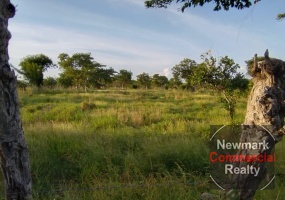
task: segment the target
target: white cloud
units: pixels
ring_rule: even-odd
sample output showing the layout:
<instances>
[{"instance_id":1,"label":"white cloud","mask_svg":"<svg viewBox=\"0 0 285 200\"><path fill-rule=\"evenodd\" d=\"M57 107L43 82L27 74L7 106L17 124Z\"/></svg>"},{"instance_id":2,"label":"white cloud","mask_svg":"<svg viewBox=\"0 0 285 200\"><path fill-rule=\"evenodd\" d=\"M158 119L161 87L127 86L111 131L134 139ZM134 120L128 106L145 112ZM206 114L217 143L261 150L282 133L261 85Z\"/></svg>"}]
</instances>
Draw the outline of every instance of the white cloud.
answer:
<instances>
[{"instance_id":1,"label":"white cloud","mask_svg":"<svg viewBox=\"0 0 285 200\"><path fill-rule=\"evenodd\" d=\"M171 72L169 68L165 68L165 70L164 68L161 74L164 76L169 77L170 77Z\"/></svg>"},{"instance_id":2,"label":"white cloud","mask_svg":"<svg viewBox=\"0 0 285 200\"><path fill-rule=\"evenodd\" d=\"M124 39L126 38L118 38L111 36L97 35L91 32L89 33L71 30L69 29L61 29L36 25L18 24L14 24L10 27L13 37L10 42L9 51L10 51L11 63L16 66L19 63L20 59L28 55L42 53L51 57L55 63L57 60L57 56L63 52L70 54L78 52L91 52L95 60L112 67L119 68L127 68L135 73L142 70L152 73L161 67L161 71L164 67L175 63L179 60L179 56L168 49L155 44L144 43L139 41ZM32 31L25 31L27 30L34 30Z\"/></svg>"}]
</instances>

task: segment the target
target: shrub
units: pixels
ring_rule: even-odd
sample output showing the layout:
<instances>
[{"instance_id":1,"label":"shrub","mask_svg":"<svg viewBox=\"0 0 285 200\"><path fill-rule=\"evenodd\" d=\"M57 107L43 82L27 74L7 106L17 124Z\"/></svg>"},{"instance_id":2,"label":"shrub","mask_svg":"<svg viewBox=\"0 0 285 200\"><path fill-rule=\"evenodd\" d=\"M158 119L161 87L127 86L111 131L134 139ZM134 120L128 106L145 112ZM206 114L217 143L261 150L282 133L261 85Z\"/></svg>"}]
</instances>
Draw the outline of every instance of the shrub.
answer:
<instances>
[{"instance_id":1,"label":"shrub","mask_svg":"<svg viewBox=\"0 0 285 200\"><path fill-rule=\"evenodd\" d=\"M82 102L81 105L81 110L84 111L91 110L95 108L97 106L93 103L87 102Z\"/></svg>"}]
</instances>

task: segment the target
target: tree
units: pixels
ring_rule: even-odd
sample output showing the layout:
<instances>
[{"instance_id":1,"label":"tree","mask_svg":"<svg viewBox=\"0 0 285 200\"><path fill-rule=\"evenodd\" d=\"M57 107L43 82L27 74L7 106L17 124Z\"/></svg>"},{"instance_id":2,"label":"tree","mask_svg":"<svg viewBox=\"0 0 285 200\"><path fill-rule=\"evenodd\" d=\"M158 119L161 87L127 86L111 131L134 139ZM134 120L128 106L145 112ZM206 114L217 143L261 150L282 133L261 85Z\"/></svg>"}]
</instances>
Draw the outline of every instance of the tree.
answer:
<instances>
[{"instance_id":1,"label":"tree","mask_svg":"<svg viewBox=\"0 0 285 200\"><path fill-rule=\"evenodd\" d=\"M25 57L20 63L21 70L17 71L19 72L28 80L30 84L37 86L39 88L43 83L43 72L44 72L49 68L55 66L50 58L42 54L37 54L39 55L34 55Z\"/></svg>"},{"instance_id":2,"label":"tree","mask_svg":"<svg viewBox=\"0 0 285 200\"><path fill-rule=\"evenodd\" d=\"M100 67L93 69L95 70L90 71L88 79L88 86L93 86L99 89L104 87L104 88L108 86L108 84L110 84L114 81L115 73L118 73L112 68L103 68L106 66L100 66Z\"/></svg>"},{"instance_id":3,"label":"tree","mask_svg":"<svg viewBox=\"0 0 285 200\"><path fill-rule=\"evenodd\" d=\"M138 84L145 88L145 89L149 89L151 85L151 78L148 73L142 73L138 75L137 76L137 80Z\"/></svg>"},{"instance_id":4,"label":"tree","mask_svg":"<svg viewBox=\"0 0 285 200\"><path fill-rule=\"evenodd\" d=\"M28 86L28 83L25 81L21 80L17 80L17 87L23 90L24 92Z\"/></svg>"},{"instance_id":5,"label":"tree","mask_svg":"<svg viewBox=\"0 0 285 200\"><path fill-rule=\"evenodd\" d=\"M236 85L237 87L238 88L234 88L235 85L232 84L232 81L238 76L243 76L237 71L240 67L240 66L234 62L235 61L227 56L225 56L220 58L218 63L217 64L216 69L214 73L215 77L214 76L213 84L218 85L224 87L221 89L238 89L240 85Z\"/></svg>"},{"instance_id":6,"label":"tree","mask_svg":"<svg viewBox=\"0 0 285 200\"><path fill-rule=\"evenodd\" d=\"M146 8L168 8L166 7L174 2L178 3L182 3L182 5L180 9L183 13L184 12L186 8L200 6L204 6L204 4L213 2L214 4L214 11L218 11L222 9L227 11L231 8L235 8L240 10L246 8L248 8L252 6L252 0L146 0L145 3ZM285 13L283 13L277 15L277 19L280 20L284 18L285 18ZM262 0L253 0L254 4Z\"/></svg>"},{"instance_id":7,"label":"tree","mask_svg":"<svg viewBox=\"0 0 285 200\"><path fill-rule=\"evenodd\" d=\"M58 62L58 63L60 67L64 72L63 71L64 76L69 78L72 79L74 85L78 88L81 86L85 88L86 89L88 85L88 76L92 70L93 70L97 67L100 67L101 65L93 60L93 58L90 53L78 53L74 54L70 57L67 53L63 53L58 56L59 61Z\"/></svg>"},{"instance_id":8,"label":"tree","mask_svg":"<svg viewBox=\"0 0 285 200\"><path fill-rule=\"evenodd\" d=\"M61 75L62 81L72 80L72 84L76 86L76 88L84 87L85 91L89 87L94 86L98 88L104 86L108 83L112 82L113 77L115 72L112 68L107 69L103 68L106 67L95 61L94 60L90 53L77 53L72 55L71 58L67 53L63 53L58 56L59 60L58 63L63 72Z\"/></svg>"},{"instance_id":9,"label":"tree","mask_svg":"<svg viewBox=\"0 0 285 200\"><path fill-rule=\"evenodd\" d=\"M145 1L145 6L148 8L154 7L161 8L167 8L167 6L174 2L179 3L183 3L182 8L181 6L181 10L183 13L185 9L191 7L202 6L206 3L214 2L215 7L214 8L215 11L218 11L222 9L227 10L231 9L229 8L234 8L241 9L248 8L252 5L252 1L250 0L149 0ZM254 3L255 3L260 0L255 0Z\"/></svg>"},{"instance_id":10,"label":"tree","mask_svg":"<svg viewBox=\"0 0 285 200\"><path fill-rule=\"evenodd\" d=\"M1 21L0 26L0 58L0 112L0 150L1 168L5 182L6 199L10 200L15 199L27 200L31 198L32 183L31 178L29 157L28 148L25 139L20 116L17 90L17 79L9 64L8 46L11 35L8 29L8 20L13 17L14 17L16 10L14 5L10 3L10 0L2 0L0 3L0 17Z\"/></svg>"},{"instance_id":11,"label":"tree","mask_svg":"<svg viewBox=\"0 0 285 200\"><path fill-rule=\"evenodd\" d=\"M238 96L238 91L244 91L248 86L246 81L241 81L245 79L243 74L242 74L237 71L240 67L239 65L235 63L233 59L232 59L227 56L221 57L218 62L211 54L211 51L201 55L201 57L203 60L202 66L207 66L208 70L206 76L203 77L203 81L216 90L220 91L223 96L220 101L222 102L229 113L232 123L234 119L235 108Z\"/></svg>"},{"instance_id":12,"label":"tree","mask_svg":"<svg viewBox=\"0 0 285 200\"><path fill-rule=\"evenodd\" d=\"M132 75L134 74L130 71L125 70L123 69L124 70L120 70L118 74L116 75L115 79L121 86L123 90L124 86L129 85L132 83Z\"/></svg>"},{"instance_id":13,"label":"tree","mask_svg":"<svg viewBox=\"0 0 285 200\"><path fill-rule=\"evenodd\" d=\"M247 91L249 88L250 80L246 78L245 77L243 74L239 73L238 72L234 78L233 77L229 85L229 88L233 89L231 90L238 89L242 91Z\"/></svg>"},{"instance_id":14,"label":"tree","mask_svg":"<svg viewBox=\"0 0 285 200\"><path fill-rule=\"evenodd\" d=\"M233 59L231 59L227 56L221 57L217 62L217 59L213 57L210 51L206 52L201 55L202 63L198 64L193 60L187 58L182 60L178 65L174 66L172 70L174 77L178 77L186 82L188 87L192 88L199 87L209 87L218 91L223 95L221 101L229 113L230 118L232 122L234 117L236 101L238 97L238 90L246 90L248 86L248 81L244 77L244 75L238 72L239 65L235 63Z\"/></svg>"},{"instance_id":15,"label":"tree","mask_svg":"<svg viewBox=\"0 0 285 200\"><path fill-rule=\"evenodd\" d=\"M189 87L192 87L194 84L191 78L192 77L193 77L195 69L197 68L197 64L196 61L192 60L188 58L184 58L179 64L174 66L172 69L173 77L176 77L177 79L185 81Z\"/></svg>"},{"instance_id":16,"label":"tree","mask_svg":"<svg viewBox=\"0 0 285 200\"><path fill-rule=\"evenodd\" d=\"M154 74L152 77L152 83L155 87L164 88L168 87L168 82L169 84L168 78L166 76L162 76L158 74Z\"/></svg>"},{"instance_id":17,"label":"tree","mask_svg":"<svg viewBox=\"0 0 285 200\"><path fill-rule=\"evenodd\" d=\"M43 85L51 89L55 87L57 83L57 80L55 78L51 77L48 77L43 80Z\"/></svg>"},{"instance_id":18,"label":"tree","mask_svg":"<svg viewBox=\"0 0 285 200\"><path fill-rule=\"evenodd\" d=\"M68 88L73 86L73 80L71 75L69 78L68 74L64 73L61 73L59 77L57 79L57 83L58 81L59 85L65 88Z\"/></svg>"},{"instance_id":19,"label":"tree","mask_svg":"<svg viewBox=\"0 0 285 200\"><path fill-rule=\"evenodd\" d=\"M172 88L178 89L182 84L182 82L179 78L174 76L173 78L170 78L169 83L169 87Z\"/></svg>"},{"instance_id":20,"label":"tree","mask_svg":"<svg viewBox=\"0 0 285 200\"><path fill-rule=\"evenodd\" d=\"M177 81L180 80L181 82L181 84L179 85L183 86L183 88L187 89L191 89L191 91L195 91L195 88L198 86L202 86L204 76L206 76L207 72L207 70L203 72L203 67L202 65L198 65L196 61L193 60L188 58L184 58L179 64L174 66L172 69L173 76ZM184 81L184 84L182 84L183 83Z\"/></svg>"}]
</instances>

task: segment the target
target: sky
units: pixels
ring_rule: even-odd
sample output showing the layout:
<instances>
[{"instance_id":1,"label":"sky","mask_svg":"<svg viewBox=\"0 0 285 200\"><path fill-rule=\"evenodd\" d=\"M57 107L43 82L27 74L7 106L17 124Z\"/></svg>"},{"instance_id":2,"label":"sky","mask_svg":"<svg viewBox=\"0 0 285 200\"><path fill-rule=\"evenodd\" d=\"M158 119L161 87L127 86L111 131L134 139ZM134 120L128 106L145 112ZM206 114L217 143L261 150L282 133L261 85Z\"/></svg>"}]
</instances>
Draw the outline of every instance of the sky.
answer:
<instances>
[{"instance_id":1,"label":"sky","mask_svg":"<svg viewBox=\"0 0 285 200\"><path fill-rule=\"evenodd\" d=\"M12 34L9 46L10 63L17 67L22 59L29 55L44 54L49 57L57 64L59 53L66 53L70 55L76 53L90 53L95 61L113 68L117 71L124 69L132 71L134 77L141 73L146 72L150 75L159 74L171 77L171 68L185 58L190 58L199 63L201 54L210 50L216 58L228 56L241 66L240 72L246 73L245 60L249 60L256 54L263 55L266 49L269 49L270 56L285 60L284 46L285 42L285 21L276 21L276 14L285 12L285 0L263 0L250 8L242 10L218 11L213 11L214 5L211 3L203 7L189 8L183 13L178 11L180 4L172 4L166 9L145 9L143 0L49 0L10 0L13 4L18 6L16 16L9 21L9 29ZM45 72L45 76L58 77L60 69L52 69Z\"/></svg>"}]
</instances>

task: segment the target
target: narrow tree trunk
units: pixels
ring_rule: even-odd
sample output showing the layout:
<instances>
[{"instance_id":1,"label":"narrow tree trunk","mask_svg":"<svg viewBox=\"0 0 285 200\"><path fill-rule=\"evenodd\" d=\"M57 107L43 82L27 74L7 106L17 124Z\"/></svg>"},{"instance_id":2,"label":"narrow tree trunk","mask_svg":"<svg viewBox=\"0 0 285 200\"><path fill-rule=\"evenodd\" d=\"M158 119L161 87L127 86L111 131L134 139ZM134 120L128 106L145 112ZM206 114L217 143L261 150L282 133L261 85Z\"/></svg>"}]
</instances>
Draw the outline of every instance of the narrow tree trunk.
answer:
<instances>
[{"instance_id":1,"label":"narrow tree trunk","mask_svg":"<svg viewBox=\"0 0 285 200\"><path fill-rule=\"evenodd\" d=\"M269 58L269 54L266 49L264 61L257 62L257 55L255 55L252 71L253 79L253 87L248 99L246 116L244 123L244 127L240 141L243 142L268 142L269 146L269 149L259 148L261 149L244 149L239 151L238 154L243 155L261 155L264 153L270 154L276 143L281 140L284 130L283 126L284 122L285 78L284 80L285 70L285 62L277 59ZM267 170L265 163L260 163L256 162L252 163L241 162L238 163L239 167L244 167L248 165L255 167L260 167L260 171L256 177L252 174L242 175L233 175L232 184L239 188L236 192L229 192L228 199L234 199L249 200L253 199L256 191L261 181L268 177Z\"/></svg>"},{"instance_id":2,"label":"narrow tree trunk","mask_svg":"<svg viewBox=\"0 0 285 200\"><path fill-rule=\"evenodd\" d=\"M8 43L11 35L7 28L8 26L8 19L13 17L15 14L15 7L10 2L10 0L1 0L0 3L0 152L1 166L5 181L6 191L6 198L9 200L25 200L31 198L31 182L29 158L27 146L24 137L19 111L18 99L16 87L17 81L15 74L10 68L8 61L9 61L8 50Z\"/></svg>"}]
</instances>

